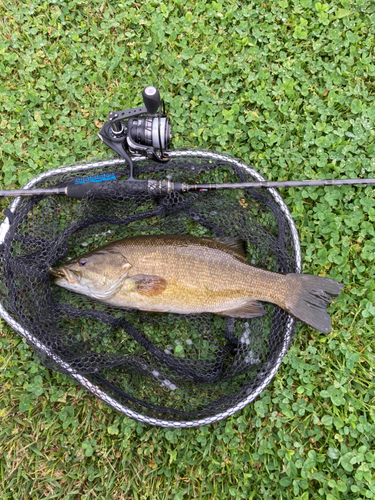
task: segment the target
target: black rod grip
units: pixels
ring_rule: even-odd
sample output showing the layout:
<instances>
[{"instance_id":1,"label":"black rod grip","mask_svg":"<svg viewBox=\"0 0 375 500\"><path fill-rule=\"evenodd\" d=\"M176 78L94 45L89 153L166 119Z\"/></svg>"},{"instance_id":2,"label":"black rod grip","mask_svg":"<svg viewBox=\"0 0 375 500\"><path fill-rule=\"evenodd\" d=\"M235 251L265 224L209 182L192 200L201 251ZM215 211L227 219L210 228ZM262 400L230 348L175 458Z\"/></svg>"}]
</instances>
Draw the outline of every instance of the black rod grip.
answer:
<instances>
[{"instance_id":1,"label":"black rod grip","mask_svg":"<svg viewBox=\"0 0 375 500\"><path fill-rule=\"evenodd\" d=\"M72 198L76 198L80 199L85 197L89 191L90 191L98 187L97 183L91 182L87 182L89 183L79 184L71 184L66 187L66 193L68 197Z\"/></svg>"},{"instance_id":2,"label":"black rod grip","mask_svg":"<svg viewBox=\"0 0 375 500\"><path fill-rule=\"evenodd\" d=\"M144 195L148 193L148 180L128 180L124 181L108 181L103 183L89 182L82 184L71 184L66 187L66 193L69 198L83 198L90 192L91 195L99 199L110 199L128 195L135 195L137 194Z\"/></svg>"}]
</instances>

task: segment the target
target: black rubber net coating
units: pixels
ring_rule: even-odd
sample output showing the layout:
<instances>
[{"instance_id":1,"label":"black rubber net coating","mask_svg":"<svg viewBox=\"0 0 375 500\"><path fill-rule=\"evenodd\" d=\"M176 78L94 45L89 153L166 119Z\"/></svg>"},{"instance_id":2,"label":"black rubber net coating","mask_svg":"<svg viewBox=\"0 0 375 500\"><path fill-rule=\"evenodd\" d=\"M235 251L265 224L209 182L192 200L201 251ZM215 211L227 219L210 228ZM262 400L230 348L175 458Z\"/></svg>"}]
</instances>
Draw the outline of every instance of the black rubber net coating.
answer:
<instances>
[{"instance_id":1,"label":"black rubber net coating","mask_svg":"<svg viewBox=\"0 0 375 500\"><path fill-rule=\"evenodd\" d=\"M22 198L1 249L0 297L2 305L13 318L47 349L40 349L33 342L32 346L43 365L71 376L73 370L144 422L154 423L154 419L182 426L191 422L208 423L218 419L264 385L274 367L285 353L285 344L289 345L296 326L288 314L275 305L265 304L266 313L263 317L246 320L220 317L212 314L188 315L154 313L115 308L55 286L49 274L49 268L110 242L137 235L154 234L188 234L200 237L230 236L239 237L246 241L248 263L281 273L296 272L297 266L291 230L280 207L266 190L246 190L188 193L154 197L148 194L125 195L115 181L101 183L81 201L60 196ZM254 179L245 171L222 160L181 156L164 165L146 159L135 164L136 178L168 179L190 183L217 182L247 182ZM34 187L63 186L77 178L114 172L118 179L127 179L128 167L120 161L111 168L94 168L84 171L63 173L39 181ZM56 363L54 356L45 355L47 350L65 363Z\"/></svg>"}]
</instances>

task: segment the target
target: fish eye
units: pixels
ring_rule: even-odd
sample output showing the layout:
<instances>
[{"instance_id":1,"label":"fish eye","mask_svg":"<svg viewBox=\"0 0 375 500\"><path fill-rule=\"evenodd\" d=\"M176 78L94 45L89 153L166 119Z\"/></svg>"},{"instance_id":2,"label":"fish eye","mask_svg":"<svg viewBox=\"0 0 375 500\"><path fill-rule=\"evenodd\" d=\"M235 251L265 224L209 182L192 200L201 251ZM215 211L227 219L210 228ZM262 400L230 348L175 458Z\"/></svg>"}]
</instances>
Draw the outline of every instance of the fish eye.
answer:
<instances>
[{"instance_id":1,"label":"fish eye","mask_svg":"<svg viewBox=\"0 0 375 500\"><path fill-rule=\"evenodd\" d=\"M85 266L87 263L88 262L87 259L80 259L79 264L81 266Z\"/></svg>"}]
</instances>

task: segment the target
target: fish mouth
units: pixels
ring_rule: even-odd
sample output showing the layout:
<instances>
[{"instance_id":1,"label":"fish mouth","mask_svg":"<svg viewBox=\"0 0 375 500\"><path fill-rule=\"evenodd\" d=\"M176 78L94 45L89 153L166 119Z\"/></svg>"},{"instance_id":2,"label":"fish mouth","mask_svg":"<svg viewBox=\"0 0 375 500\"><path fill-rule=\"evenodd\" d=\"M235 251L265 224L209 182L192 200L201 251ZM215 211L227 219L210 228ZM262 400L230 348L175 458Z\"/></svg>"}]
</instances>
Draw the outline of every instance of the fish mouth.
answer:
<instances>
[{"instance_id":1,"label":"fish mouth","mask_svg":"<svg viewBox=\"0 0 375 500\"><path fill-rule=\"evenodd\" d=\"M49 268L49 272L52 276L57 277L63 277L65 276L63 272L60 268L51 268L53 267Z\"/></svg>"},{"instance_id":2,"label":"fish mouth","mask_svg":"<svg viewBox=\"0 0 375 500\"><path fill-rule=\"evenodd\" d=\"M81 278L81 276L79 272L69 269L63 266L59 267L61 268L51 268L49 269L49 273L57 279L54 281L58 281L60 279L64 279L70 284L76 284L80 282Z\"/></svg>"}]
</instances>

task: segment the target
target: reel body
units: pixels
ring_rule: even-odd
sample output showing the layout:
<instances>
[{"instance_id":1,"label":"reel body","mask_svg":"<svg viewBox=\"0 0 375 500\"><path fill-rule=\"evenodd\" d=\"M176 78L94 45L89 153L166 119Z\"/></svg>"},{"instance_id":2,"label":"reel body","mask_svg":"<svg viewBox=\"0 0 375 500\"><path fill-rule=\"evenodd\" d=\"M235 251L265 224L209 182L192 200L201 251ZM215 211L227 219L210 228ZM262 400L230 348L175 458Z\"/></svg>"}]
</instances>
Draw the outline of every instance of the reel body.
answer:
<instances>
[{"instance_id":1,"label":"reel body","mask_svg":"<svg viewBox=\"0 0 375 500\"><path fill-rule=\"evenodd\" d=\"M126 151L126 148L133 156L142 155L160 162L167 162L169 158L165 151L169 147L171 138L171 127L158 91L155 87L148 86L144 89L142 94L145 106L116 112L111 112L108 117L108 122L105 123L98 135L100 139L123 158L132 163ZM133 178L131 169L129 178Z\"/></svg>"}]
</instances>

